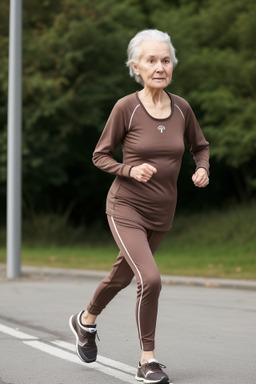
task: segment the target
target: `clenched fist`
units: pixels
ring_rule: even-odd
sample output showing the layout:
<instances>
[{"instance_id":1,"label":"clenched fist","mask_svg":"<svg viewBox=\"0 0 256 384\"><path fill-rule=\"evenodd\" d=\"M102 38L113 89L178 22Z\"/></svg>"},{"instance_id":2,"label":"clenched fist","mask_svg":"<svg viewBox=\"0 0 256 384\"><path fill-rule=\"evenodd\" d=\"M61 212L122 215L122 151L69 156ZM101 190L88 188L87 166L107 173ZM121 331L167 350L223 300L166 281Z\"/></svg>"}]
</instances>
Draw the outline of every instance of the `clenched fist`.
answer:
<instances>
[{"instance_id":1,"label":"clenched fist","mask_svg":"<svg viewBox=\"0 0 256 384\"><path fill-rule=\"evenodd\" d=\"M157 169L149 164L147 163L140 164L142 165L132 167L130 173L130 177L131 177L137 180L137 181L146 183L149 179L150 180L153 175L153 174L157 173Z\"/></svg>"},{"instance_id":2,"label":"clenched fist","mask_svg":"<svg viewBox=\"0 0 256 384\"><path fill-rule=\"evenodd\" d=\"M207 186L209 183L209 178L207 172L204 168L198 168L196 172L193 174L192 179L193 182L195 186L203 188L201 187L203 187Z\"/></svg>"}]
</instances>

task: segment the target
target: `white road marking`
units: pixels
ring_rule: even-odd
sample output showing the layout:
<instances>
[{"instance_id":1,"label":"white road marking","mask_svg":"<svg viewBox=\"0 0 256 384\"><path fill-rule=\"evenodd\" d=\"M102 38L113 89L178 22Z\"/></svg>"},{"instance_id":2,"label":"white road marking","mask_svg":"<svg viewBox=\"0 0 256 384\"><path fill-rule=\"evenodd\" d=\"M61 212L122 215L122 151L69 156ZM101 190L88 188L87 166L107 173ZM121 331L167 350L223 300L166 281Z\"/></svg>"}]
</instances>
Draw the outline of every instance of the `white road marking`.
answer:
<instances>
[{"instance_id":1,"label":"white road marking","mask_svg":"<svg viewBox=\"0 0 256 384\"><path fill-rule=\"evenodd\" d=\"M35 340L39 338L27 334L15 329L8 327L4 325L0 324L0 331L11 336L15 337L19 339L31 339Z\"/></svg>"},{"instance_id":2,"label":"white road marking","mask_svg":"<svg viewBox=\"0 0 256 384\"><path fill-rule=\"evenodd\" d=\"M77 356L72 353L67 352L63 350L44 343L39 341L23 341L23 343L37 349L47 353L51 355L65 360L74 363L85 366L85 365ZM108 375L116 378L125 382L134 384L134 378L127 374L109 367L104 366L98 363L94 362L95 363L86 364L86 368L94 369Z\"/></svg>"},{"instance_id":3,"label":"white road marking","mask_svg":"<svg viewBox=\"0 0 256 384\"><path fill-rule=\"evenodd\" d=\"M127 373L134 375L136 374L136 370L135 368L131 366L115 360L102 356L98 355L97 358L97 362L104 364L116 369L121 370ZM56 345L68 350L75 352L75 345L73 344L58 340L57 341L53 341L52 344Z\"/></svg>"},{"instance_id":4,"label":"white road marking","mask_svg":"<svg viewBox=\"0 0 256 384\"><path fill-rule=\"evenodd\" d=\"M84 366L86 368L93 369L118 379L124 382L134 384L135 382L134 377L136 370L132 367L123 363L101 356L98 356L98 362L87 364L83 363L74 353L67 352L62 349L63 348L73 352L76 352L73 344L62 341L54 341L51 343L61 348L59 348L50 345L40 341L35 337L9 327L0 324L0 332L2 332L9 335L22 340L24 344L56 357L63 359L70 362Z\"/></svg>"}]
</instances>

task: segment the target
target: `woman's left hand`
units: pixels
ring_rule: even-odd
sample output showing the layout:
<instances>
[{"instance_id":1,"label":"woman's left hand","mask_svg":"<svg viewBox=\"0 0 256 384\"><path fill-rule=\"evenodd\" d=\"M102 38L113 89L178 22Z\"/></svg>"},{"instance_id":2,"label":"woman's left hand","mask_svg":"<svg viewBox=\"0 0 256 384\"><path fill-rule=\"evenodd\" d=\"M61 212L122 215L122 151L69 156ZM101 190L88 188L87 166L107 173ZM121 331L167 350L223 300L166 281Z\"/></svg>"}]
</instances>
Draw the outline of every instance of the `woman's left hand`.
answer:
<instances>
[{"instance_id":1,"label":"woman's left hand","mask_svg":"<svg viewBox=\"0 0 256 384\"><path fill-rule=\"evenodd\" d=\"M193 182L195 186L202 188L207 186L209 183L209 178L207 172L204 168L198 168L196 172L193 174L192 179Z\"/></svg>"}]
</instances>

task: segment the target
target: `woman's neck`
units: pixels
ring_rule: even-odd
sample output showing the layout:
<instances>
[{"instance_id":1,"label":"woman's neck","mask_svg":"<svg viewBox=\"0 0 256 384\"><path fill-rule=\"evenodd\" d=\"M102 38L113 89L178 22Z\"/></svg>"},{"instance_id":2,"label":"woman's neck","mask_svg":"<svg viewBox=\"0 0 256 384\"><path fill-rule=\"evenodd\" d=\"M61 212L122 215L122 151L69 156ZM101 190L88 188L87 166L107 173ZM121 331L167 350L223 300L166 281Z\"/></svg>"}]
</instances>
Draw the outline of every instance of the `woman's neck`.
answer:
<instances>
[{"instance_id":1,"label":"woman's neck","mask_svg":"<svg viewBox=\"0 0 256 384\"><path fill-rule=\"evenodd\" d=\"M144 88L140 91L139 92L139 96L141 100L147 103L151 103L156 106L159 105L161 105L166 102L167 99L168 101L168 96L164 90L163 89L159 89L151 88L153 89L148 88Z\"/></svg>"},{"instance_id":2,"label":"woman's neck","mask_svg":"<svg viewBox=\"0 0 256 384\"><path fill-rule=\"evenodd\" d=\"M140 99L144 107L151 116L157 118L166 118L170 116L171 112L171 102L169 97L167 93L162 89L158 90L159 89L152 91L154 92L148 92L148 90L144 88L144 89L138 92L139 99Z\"/></svg>"}]
</instances>

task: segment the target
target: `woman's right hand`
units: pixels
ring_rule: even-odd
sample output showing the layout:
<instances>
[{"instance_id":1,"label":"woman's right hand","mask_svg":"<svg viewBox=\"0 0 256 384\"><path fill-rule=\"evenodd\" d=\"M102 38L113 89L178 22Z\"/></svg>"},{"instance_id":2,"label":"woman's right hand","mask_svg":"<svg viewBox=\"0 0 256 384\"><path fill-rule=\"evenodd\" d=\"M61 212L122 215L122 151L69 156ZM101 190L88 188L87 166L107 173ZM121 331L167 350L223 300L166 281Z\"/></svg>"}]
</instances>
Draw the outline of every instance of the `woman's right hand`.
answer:
<instances>
[{"instance_id":1,"label":"woman's right hand","mask_svg":"<svg viewBox=\"0 0 256 384\"><path fill-rule=\"evenodd\" d=\"M130 177L140 182L146 183L149 179L150 180L153 175L153 174L157 173L157 169L149 164L147 163L140 164L142 165L132 167L130 173Z\"/></svg>"}]
</instances>

